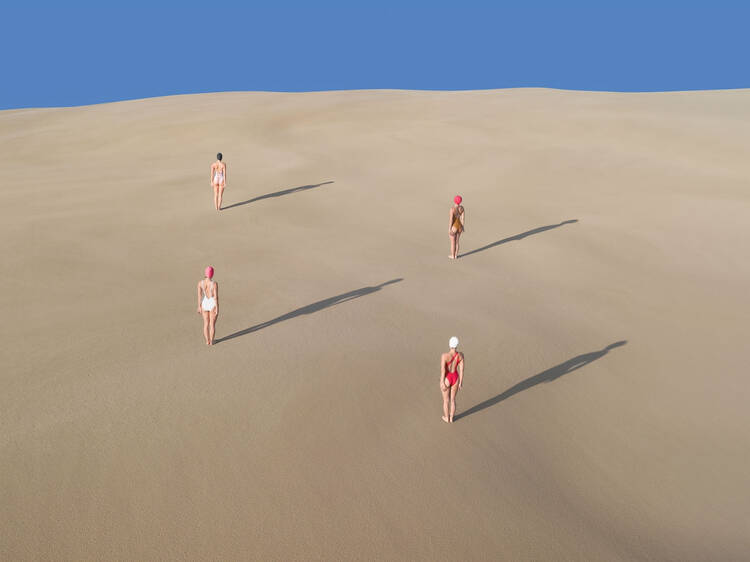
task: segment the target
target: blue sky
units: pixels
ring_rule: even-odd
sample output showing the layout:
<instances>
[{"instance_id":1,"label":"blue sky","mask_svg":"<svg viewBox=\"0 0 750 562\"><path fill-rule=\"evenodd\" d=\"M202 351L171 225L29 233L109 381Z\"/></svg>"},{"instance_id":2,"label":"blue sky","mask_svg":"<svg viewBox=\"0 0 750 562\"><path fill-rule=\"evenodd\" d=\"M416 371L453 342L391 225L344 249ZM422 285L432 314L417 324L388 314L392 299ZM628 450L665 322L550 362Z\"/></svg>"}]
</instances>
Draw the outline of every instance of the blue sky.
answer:
<instances>
[{"instance_id":1,"label":"blue sky","mask_svg":"<svg viewBox=\"0 0 750 562\"><path fill-rule=\"evenodd\" d=\"M477 89L534 86L589 90L639 91L750 88L750 32L750 2L591 1L543 2L407 1L360 1L178 2L39 2L9 1L2 4L0 43L0 108L79 105L126 99L199 92L250 90L290 91L381 88L420 89Z\"/></svg>"}]
</instances>

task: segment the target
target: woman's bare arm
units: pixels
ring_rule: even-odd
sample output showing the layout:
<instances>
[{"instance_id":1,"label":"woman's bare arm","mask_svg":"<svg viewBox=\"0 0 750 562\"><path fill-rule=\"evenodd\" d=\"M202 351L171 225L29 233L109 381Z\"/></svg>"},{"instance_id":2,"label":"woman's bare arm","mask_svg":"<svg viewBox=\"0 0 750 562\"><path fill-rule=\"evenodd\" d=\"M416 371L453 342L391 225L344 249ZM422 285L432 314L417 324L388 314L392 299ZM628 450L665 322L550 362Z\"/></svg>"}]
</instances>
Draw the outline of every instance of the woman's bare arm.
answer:
<instances>
[{"instance_id":1,"label":"woman's bare arm","mask_svg":"<svg viewBox=\"0 0 750 562\"><path fill-rule=\"evenodd\" d=\"M218 283L214 281L215 304L216 302L216 315L218 318L219 312L219 296Z\"/></svg>"},{"instance_id":2,"label":"woman's bare arm","mask_svg":"<svg viewBox=\"0 0 750 562\"><path fill-rule=\"evenodd\" d=\"M461 355L461 361L458 366L458 371L459 379L458 384L460 389L462 387L464 368L465 358L462 352Z\"/></svg>"},{"instance_id":3,"label":"woman's bare arm","mask_svg":"<svg viewBox=\"0 0 750 562\"><path fill-rule=\"evenodd\" d=\"M445 389L445 377L446 371L445 373L446 366L444 354L442 355L441 356L440 377L440 385L441 389Z\"/></svg>"}]
</instances>

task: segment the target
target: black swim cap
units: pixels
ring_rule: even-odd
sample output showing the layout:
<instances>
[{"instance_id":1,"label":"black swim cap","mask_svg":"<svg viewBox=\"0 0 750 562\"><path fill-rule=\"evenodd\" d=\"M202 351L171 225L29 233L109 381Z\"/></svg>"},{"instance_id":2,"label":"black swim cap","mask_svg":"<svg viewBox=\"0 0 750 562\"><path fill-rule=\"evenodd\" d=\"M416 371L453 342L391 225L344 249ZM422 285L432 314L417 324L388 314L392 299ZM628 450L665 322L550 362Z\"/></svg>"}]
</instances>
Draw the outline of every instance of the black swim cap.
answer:
<instances>
[{"instance_id":1,"label":"black swim cap","mask_svg":"<svg viewBox=\"0 0 750 562\"><path fill-rule=\"evenodd\" d=\"M220 162L222 159L222 153L217 153L217 158Z\"/></svg>"}]
</instances>

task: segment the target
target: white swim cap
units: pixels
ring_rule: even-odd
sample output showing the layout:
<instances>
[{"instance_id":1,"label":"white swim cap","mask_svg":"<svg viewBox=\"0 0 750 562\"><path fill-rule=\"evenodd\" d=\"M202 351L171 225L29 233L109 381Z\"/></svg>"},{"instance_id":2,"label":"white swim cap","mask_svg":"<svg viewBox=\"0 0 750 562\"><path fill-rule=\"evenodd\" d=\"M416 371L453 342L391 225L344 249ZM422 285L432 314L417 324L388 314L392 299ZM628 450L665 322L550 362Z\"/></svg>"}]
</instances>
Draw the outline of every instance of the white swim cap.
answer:
<instances>
[{"instance_id":1,"label":"white swim cap","mask_svg":"<svg viewBox=\"0 0 750 562\"><path fill-rule=\"evenodd\" d=\"M449 347L453 349L457 348L459 341L457 337L454 336L450 338L449 343Z\"/></svg>"}]
</instances>

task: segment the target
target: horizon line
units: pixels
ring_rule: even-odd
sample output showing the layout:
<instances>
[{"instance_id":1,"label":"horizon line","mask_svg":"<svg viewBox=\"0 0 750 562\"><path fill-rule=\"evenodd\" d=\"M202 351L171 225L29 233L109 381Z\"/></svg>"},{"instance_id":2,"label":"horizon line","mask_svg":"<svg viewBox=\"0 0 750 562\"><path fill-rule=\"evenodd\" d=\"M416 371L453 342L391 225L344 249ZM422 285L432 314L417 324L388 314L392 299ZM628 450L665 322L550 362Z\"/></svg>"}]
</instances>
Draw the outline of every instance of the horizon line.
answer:
<instances>
[{"instance_id":1,"label":"horizon line","mask_svg":"<svg viewBox=\"0 0 750 562\"><path fill-rule=\"evenodd\" d=\"M565 88L546 86L513 86L511 87L489 88L444 89L384 88L337 88L322 90L315 89L305 90L224 90L189 92L166 94L151 96L117 99L88 103L65 105L17 106L0 108L0 113L8 111L50 109L66 109L79 108L111 104L187 96L226 94L312 94L342 92L423 92L463 93L476 92L488 92L510 90L546 90L566 92L596 93L607 94L641 94L717 92L723 92L743 90L750 90L750 87L677 89L659 90L605 90Z\"/></svg>"}]
</instances>

